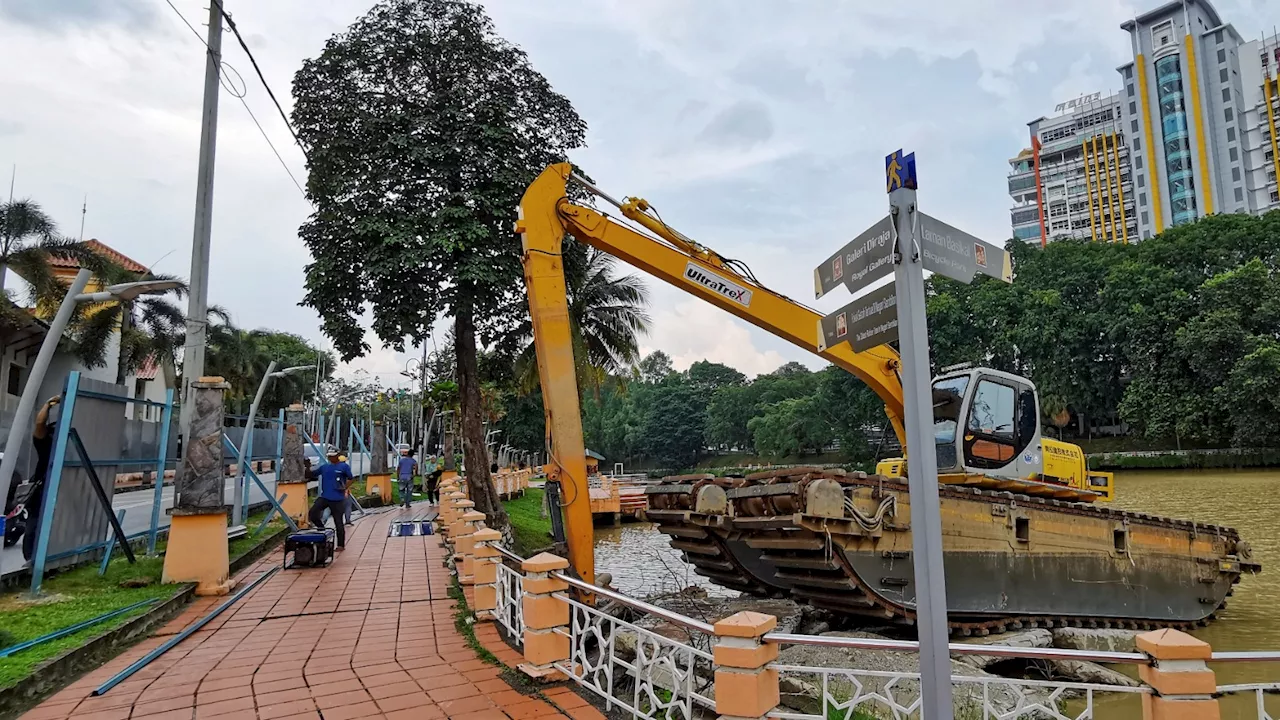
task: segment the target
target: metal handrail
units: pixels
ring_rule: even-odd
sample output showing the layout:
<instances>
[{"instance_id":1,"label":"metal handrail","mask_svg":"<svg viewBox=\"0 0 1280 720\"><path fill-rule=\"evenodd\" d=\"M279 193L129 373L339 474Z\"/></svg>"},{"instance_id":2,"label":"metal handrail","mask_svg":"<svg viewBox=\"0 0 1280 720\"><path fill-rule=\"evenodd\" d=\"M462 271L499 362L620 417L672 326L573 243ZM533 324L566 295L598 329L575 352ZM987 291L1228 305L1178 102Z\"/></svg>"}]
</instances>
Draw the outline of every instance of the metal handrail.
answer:
<instances>
[{"instance_id":1,"label":"metal handrail","mask_svg":"<svg viewBox=\"0 0 1280 720\"><path fill-rule=\"evenodd\" d=\"M685 628L712 635L715 631L711 624L701 622L680 614L586 582L562 573L553 573L552 577L562 580L571 586L585 592L601 596L637 610L651 614ZM517 562L525 562L524 558L499 545L495 545L498 552L507 558Z\"/></svg>"},{"instance_id":2,"label":"metal handrail","mask_svg":"<svg viewBox=\"0 0 1280 720\"><path fill-rule=\"evenodd\" d=\"M1280 661L1280 651L1230 651L1226 652L1212 652L1209 662L1276 662Z\"/></svg>"},{"instance_id":3,"label":"metal handrail","mask_svg":"<svg viewBox=\"0 0 1280 720\"><path fill-rule=\"evenodd\" d=\"M1054 648L1037 648L961 643L949 643L950 654L993 657L1014 657L1031 659L1074 660L1123 664L1147 664L1148 657L1141 653L1101 651L1089 651ZM919 652L919 643L914 641L803 635L782 633L770 633L763 636L762 640L781 644L908 652Z\"/></svg>"},{"instance_id":4,"label":"metal handrail","mask_svg":"<svg viewBox=\"0 0 1280 720\"><path fill-rule=\"evenodd\" d=\"M565 582L571 586L583 591L601 596L626 606L661 618L679 626L706 634L714 634L714 627L710 624L698 621L670 610L641 601L613 591L602 588L561 573L556 573L552 576Z\"/></svg>"}]
</instances>

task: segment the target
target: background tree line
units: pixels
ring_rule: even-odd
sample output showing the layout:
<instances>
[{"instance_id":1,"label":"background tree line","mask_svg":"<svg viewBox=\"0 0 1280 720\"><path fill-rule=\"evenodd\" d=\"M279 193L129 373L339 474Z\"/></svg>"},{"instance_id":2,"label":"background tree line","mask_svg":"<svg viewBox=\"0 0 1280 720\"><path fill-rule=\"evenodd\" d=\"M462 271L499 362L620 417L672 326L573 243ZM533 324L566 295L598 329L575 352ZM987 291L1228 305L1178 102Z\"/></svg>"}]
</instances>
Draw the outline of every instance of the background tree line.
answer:
<instances>
[{"instance_id":1,"label":"background tree line","mask_svg":"<svg viewBox=\"0 0 1280 720\"><path fill-rule=\"evenodd\" d=\"M930 279L928 306L934 368L964 361L982 364L1028 376L1039 389L1046 421L1062 423L1068 435L1088 435L1089 419L1119 416L1135 435L1152 444L1239 447L1280 447L1280 211L1257 217L1239 214L1215 215L1131 245L1059 240L1045 247L1010 242L1015 274L1013 285L983 280L968 286L936 276Z\"/></svg>"}]
</instances>

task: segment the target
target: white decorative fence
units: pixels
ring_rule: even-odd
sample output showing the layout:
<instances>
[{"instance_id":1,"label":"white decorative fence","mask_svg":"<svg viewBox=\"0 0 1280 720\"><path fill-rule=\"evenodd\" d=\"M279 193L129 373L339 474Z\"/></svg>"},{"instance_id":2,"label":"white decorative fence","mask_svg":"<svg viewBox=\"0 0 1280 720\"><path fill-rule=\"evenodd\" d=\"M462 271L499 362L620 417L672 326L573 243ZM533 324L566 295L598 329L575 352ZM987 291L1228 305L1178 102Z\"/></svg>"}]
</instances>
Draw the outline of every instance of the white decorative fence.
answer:
<instances>
[{"instance_id":1,"label":"white decorative fence","mask_svg":"<svg viewBox=\"0 0 1280 720\"><path fill-rule=\"evenodd\" d=\"M556 595L570 605L570 657L556 668L601 697L610 711L615 705L630 713L633 718L647 718L651 720L694 720L696 709L703 708L714 715L716 702L705 692L711 684L712 654L616 618L562 594Z\"/></svg>"},{"instance_id":2,"label":"white decorative fence","mask_svg":"<svg viewBox=\"0 0 1280 720\"><path fill-rule=\"evenodd\" d=\"M523 574L510 568L505 563L497 563L497 570L495 619L506 632L508 637L517 645L522 645L524 628L523 609Z\"/></svg>"},{"instance_id":3,"label":"white decorative fence","mask_svg":"<svg viewBox=\"0 0 1280 720\"><path fill-rule=\"evenodd\" d=\"M817 691L789 703L812 705L812 712L776 710L768 716L782 720L870 720L874 718L891 718L895 720L921 719L919 673L912 673L797 666L775 664L769 667L779 672L785 687L794 690L797 686ZM957 717L967 720L1090 720L1095 717L1095 700L1104 695L1138 695L1151 693L1150 688L1080 683L952 675L954 704Z\"/></svg>"},{"instance_id":4,"label":"white decorative fence","mask_svg":"<svg viewBox=\"0 0 1280 720\"><path fill-rule=\"evenodd\" d=\"M498 546L506 561L498 564L493 586L493 618L507 637L525 651L526 667L542 672L559 672L599 697L605 707L647 720L692 720L728 714L724 705L735 697L716 697L714 678L726 668L736 676L755 674L775 687L775 700L743 716L766 716L778 720L921 720L920 675L914 672L796 665L768 661L778 653L765 647L803 645L908 654L919 651L915 641L771 633L760 619L773 620L757 613L740 613L714 626L548 569L568 565L563 559L542 555L527 561ZM1088 720L1137 717L1160 720L1166 717L1141 698L1157 692L1150 687L1022 679L976 673L952 676L956 720ZM1203 679L1210 669L1199 660L1161 661L1144 653L1089 651L952 643L952 655L1147 665L1151 676ZM1216 709L1218 698L1227 698L1234 717L1280 720L1280 714L1266 707L1280 695L1280 682L1203 687L1202 694L1164 695L1179 712ZM566 586L660 621L659 628L643 627L583 602L562 589ZM1201 642L1198 652L1210 663L1280 663L1280 652L1213 652ZM739 651L752 648L767 650L757 664L717 666L715 659L723 648ZM548 636L566 638L557 655L548 658ZM1181 653L1198 641L1184 635L1175 640ZM527 592L524 573L512 567L519 562L531 575ZM564 603L547 618L547 604ZM531 659L531 648L537 645L541 660ZM743 634L744 621L755 634Z\"/></svg>"}]
</instances>

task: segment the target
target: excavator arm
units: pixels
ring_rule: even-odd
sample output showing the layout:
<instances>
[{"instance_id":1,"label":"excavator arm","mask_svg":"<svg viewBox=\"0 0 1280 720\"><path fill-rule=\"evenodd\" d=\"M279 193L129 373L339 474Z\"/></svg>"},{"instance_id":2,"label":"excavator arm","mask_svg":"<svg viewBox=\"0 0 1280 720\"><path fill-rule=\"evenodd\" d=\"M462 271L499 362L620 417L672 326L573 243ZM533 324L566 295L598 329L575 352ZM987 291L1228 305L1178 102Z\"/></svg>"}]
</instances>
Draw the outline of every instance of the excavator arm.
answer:
<instances>
[{"instance_id":1,"label":"excavator arm","mask_svg":"<svg viewBox=\"0 0 1280 720\"><path fill-rule=\"evenodd\" d=\"M859 377L884 402L889 421L904 448L903 405L898 352L886 345L858 354L845 342L820 352L818 348L820 314L734 271L723 258L679 233L649 213L646 201L633 199L619 203L573 175L570 164L550 165L529 187L522 198L516 230L522 236L524 269L545 409L549 454L563 489L571 565L589 582L593 566L590 502L561 250L565 234L618 258L666 282L827 360ZM657 235L660 240L614 221L598 211L569 202L565 188L571 178L620 209L623 215Z\"/></svg>"}]
</instances>

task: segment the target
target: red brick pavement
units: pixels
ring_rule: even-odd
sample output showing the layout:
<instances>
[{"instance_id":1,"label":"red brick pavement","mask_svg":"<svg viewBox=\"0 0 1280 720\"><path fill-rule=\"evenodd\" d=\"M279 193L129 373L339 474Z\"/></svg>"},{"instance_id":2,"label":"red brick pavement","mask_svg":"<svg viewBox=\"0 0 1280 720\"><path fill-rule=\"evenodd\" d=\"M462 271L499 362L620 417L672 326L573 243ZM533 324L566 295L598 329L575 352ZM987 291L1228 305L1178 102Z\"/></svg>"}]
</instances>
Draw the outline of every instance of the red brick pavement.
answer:
<instances>
[{"instance_id":1,"label":"red brick pavement","mask_svg":"<svg viewBox=\"0 0 1280 720\"><path fill-rule=\"evenodd\" d=\"M388 523L403 515L399 511L364 518L347 532L347 548L328 568L280 571L209 624L100 698L89 695L94 688L209 612L222 598L200 598L158 633L59 692L22 717L32 720L114 720L295 719L410 718L424 720L529 720L546 717L604 720L599 712L566 688L552 688L543 693L554 705L516 691L499 676L500 669L479 659L454 627L455 602L448 597L450 575L442 563L445 553L438 536L387 538ZM475 630L483 645L511 668L520 662L520 654L504 645L491 623L480 623ZM240 583L252 579L282 558L278 551L238 575Z\"/></svg>"}]
</instances>

